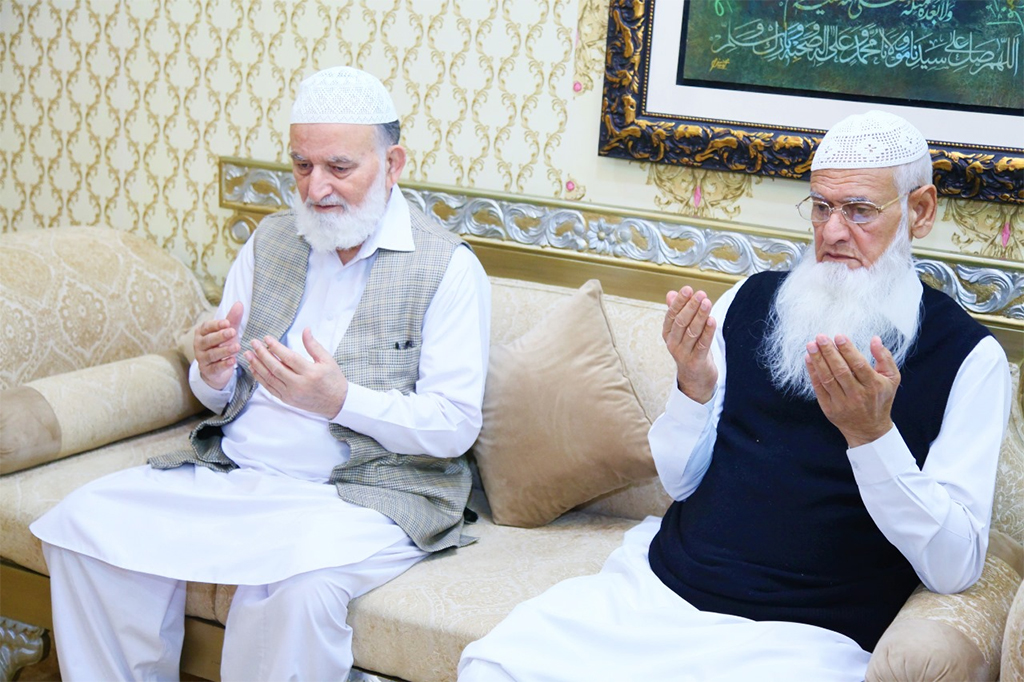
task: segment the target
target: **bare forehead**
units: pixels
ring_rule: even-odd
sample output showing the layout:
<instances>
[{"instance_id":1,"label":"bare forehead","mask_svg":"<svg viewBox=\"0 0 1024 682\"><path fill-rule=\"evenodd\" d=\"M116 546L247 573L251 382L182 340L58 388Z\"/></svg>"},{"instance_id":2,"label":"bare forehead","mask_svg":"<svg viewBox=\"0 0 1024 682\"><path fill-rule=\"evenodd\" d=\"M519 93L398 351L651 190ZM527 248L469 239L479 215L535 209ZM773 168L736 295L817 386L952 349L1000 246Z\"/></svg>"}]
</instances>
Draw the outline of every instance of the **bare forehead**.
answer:
<instances>
[{"instance_id":1,"label":"bare forehead","mask_svg":"<svg viewBox=\"0 0 1024 682\"><path fill-rule=\"evenodd\" d=\"M831 201L845 201L863 199L874 201L883 201L892 198L896 192L893 177L893 168L869 168L867 169L825 169L812 171L810 183L811 193Z\"/></svg>"},{"instance_id":2,"label":"bare forehead","mask_svg":"<svg viewBox=\"0 0 1024 682\"><path fill-rule=\"evenodd\" d=\"M321 159L344 158L359 158L374 153L376 146L376 134L375 127L371 125L349 124L294 124L290 126L290 148L292 153L310 161Z\"/></svg>"}]
</instances>

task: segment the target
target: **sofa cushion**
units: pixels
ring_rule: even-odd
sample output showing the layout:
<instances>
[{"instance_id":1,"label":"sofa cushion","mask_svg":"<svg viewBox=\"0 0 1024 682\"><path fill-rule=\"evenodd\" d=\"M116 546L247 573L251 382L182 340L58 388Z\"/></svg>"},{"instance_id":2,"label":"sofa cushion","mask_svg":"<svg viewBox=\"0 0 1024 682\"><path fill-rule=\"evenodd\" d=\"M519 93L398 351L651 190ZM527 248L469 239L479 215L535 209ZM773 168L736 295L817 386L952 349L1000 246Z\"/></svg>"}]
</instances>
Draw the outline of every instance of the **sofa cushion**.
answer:
<instances>
[{"instance_id":1,"label":"sofa cushion","mask_svg":"<svg viewBox=\"0 0 1024 682\"><path fill-rule=\"evenodd\" d=\"M36 380L18 388L0 392L0 473L6 474L74 454L169 425L200 412L203 408L189 388L187 366L176 350L159 354L151 354Z\"/></svg>"},{"instance_id":2,"label":"sofa cushion","mask_svg":"<svg viewBox=\"0 0 1024 682\"><path fill-rule=\"evenodd\" d=\"M0 477L0 530L2 558L40 573L47 573L39 542L29 531L29 525L75 489L86 483L109 473L144 464L152 455L181 448L192 429L200 423L202 416L196 416L165 428L153 431L81 454Z\"/></svg>"},{"instance_id":3,"label":"sofa cushion","mask_svg":"<svg viewBox=\"0 0 1024 682\"><path fill-rule=\"evenodd\" d=\"M353 649L356 666L397 678L422 682L455 682L457 664L464 646L486 634L519 603L536 596L563 579L598 573L608 555L622 543L623 534L637 522L575 511L567 513L547 526L530 530L494 525L484 510L479 521L466 530L481 540L473 545L432 555L399 577L351 602L348 621L354 632ZM218 587L218 618L224 623L234 587ZM481 506L471 501L474 510Z\"/></svg>"},{"instance_id":4,"label":"sofa cushion","mask_svg":"<svg viewBox=\"0 0 1024 682\"><path fill-rule=\"evenodd\" d=\"M1003 531L1024 545L1024 384L1021 380L1021 365L1010 364L1012 396L1010 419L1002 444L994 494L992 528Z\"/></svg>"},{"instance_id":5,"label":"sofa cushion","mask_svg":"<svg viewBox=\"0 0 1024 682\"><path fill-rule=\"evenodd\" d=\"M631 383L647 416L652 419L663 411L666 399L674 383L675 367L659 334L665 312L665 302L654 302L604 294L601 300L619 354ZM567 287L491 276L493 310L491 330L492 346L510 343L530 330L545 313L558 302L574 295L578 289ZM639 520L651 515L661 516L671 503L658 478L653 477L603 495L579 507L585 511Z\"/></svg>"},{"instance_id":6,"label":"sofa cushion","mask_svg":"<svg viewBox=\"0 0 1024 682\"><path fill-rule=\"evenodd\" d=\"M0 389L16 387L36 379L172 348L182 330L192 324L198 314L209 307L199 283L187 267L153 243L132 234L109 228L61 227L0 235L0 318L4 321L5 333L0 335Z\"/></svg>"},{"instance_id":7,"label":"sofa cushion","mask_svg":"<svg viewBox=\"0 0 1024 682\"><path fill-rule=\"evenodd\" d=\"M143 465L152 454L179 448L193 428L201 422L202 416L189 418L176 424L102 447L79 456L70 456L43 466L16 472L0 478L0 536L3 540L0 550L3 559L40 573L48 574L40 543L29 531L28 526L73 490L90 481L110 473L134 466ZM216 585L188 583L185 614L209 620L217 620L215 599L217 595Z\"/></svg>"},{"instance_id":8,"label":"sofa cushion","mask_svg":"<svg viewBox=\"0 0 1024 682\"><path fill-rule=\"evenodd\" d=\"M618 354L601 299L600 283L592 279L573 295L554 304L533 328L511 343L492 346L483 407L483 427L474 451L495 523L525 527L542 526L573 507L635 481L648 479L656 473L647 440L650 422L642 408Z\"/></svg>"}]
</instances>

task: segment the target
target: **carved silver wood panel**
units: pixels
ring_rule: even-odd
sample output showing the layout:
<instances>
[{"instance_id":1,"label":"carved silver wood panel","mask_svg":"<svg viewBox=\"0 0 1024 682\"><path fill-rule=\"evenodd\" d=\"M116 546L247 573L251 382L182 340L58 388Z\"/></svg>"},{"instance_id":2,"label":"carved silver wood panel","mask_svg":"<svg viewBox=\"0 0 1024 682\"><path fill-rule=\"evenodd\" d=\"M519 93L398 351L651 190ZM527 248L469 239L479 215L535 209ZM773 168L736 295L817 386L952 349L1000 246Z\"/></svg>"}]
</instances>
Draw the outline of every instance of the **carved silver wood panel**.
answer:
<instances>
[{"instance_id":1,"label":"carved silver wood panel","mask_svg":"<svg viewBox=\"0 0 1024 682\"><path fill-rule=\"evenodd\" d=\"M578 207L566 207L563 202L526 201L510 196L477 196L427 188L402 186L405 197L457 234L654 264L696 268L742 277L764 270L790 270L808 241L784 236L763 236L736 230L726 221L689 222L685 217L662 221L620 214L611 209L581 203ZM989 267L917 257L914 266L921 277L959 302L967 311L1024 321L1024 265L995 262ZM290 170L247 165L221 160L222 203L238 210L252 209L258 211L290 207L295 199L295 185ZM229 220L227 228L238 241L244 241L255 227L253 217L238 213Z\"/></svg>"}]
</instances>

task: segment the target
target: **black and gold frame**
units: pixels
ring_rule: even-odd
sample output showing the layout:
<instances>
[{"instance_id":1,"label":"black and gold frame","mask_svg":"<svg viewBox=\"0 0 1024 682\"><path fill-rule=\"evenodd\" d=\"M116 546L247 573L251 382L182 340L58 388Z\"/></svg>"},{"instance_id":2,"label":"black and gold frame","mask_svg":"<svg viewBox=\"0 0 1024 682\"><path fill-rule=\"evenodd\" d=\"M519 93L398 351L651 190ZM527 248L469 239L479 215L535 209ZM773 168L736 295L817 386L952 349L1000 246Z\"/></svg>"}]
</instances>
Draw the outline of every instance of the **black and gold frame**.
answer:
<instances>
[{"instance_id":1,"label":"black and gold frame","mask_svg":"<svg viewBox=\"0 0 1024 682\"><path fill-rule=\"evenodd\" d=\"M781 121L752 125L729 120L690 117L684 111L654 114L646 109L652 55L651 47L656 6L682 0L611 0L608 25L606 63L600 131L599 153L605 156L796 179L808 176L812 154L825 130L787 127ZM935 183L942 196L1024 205L1024 149L1010 146L1004 147L930 141ZM1011 135L1008 144L1019 144L1024 138L1024 117L1010 117L1011 124L1019 118L1018 135ZM1024 89L1024 63L1013 78ZM657 58L677 59L671 53ZM800 106L800 98L794 98L794 106Z\"/></svg>"}]
</instances>

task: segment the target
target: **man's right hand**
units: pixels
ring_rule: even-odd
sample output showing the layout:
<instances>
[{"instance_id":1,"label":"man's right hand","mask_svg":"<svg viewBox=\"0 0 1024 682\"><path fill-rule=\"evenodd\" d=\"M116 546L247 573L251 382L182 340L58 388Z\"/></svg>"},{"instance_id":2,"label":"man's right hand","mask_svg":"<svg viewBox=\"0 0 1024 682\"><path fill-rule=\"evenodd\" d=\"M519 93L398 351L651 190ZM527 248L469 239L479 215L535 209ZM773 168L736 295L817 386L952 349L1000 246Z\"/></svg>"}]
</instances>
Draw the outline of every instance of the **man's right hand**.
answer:
<instances>
[{"instance_id":1,"label":"man's right hand","mask_svg":"<svg viewBox=\"0 0 1024 682\"><path fill-rule=\"evenodd\" d=\"M669 291L666 297L668 308L663 325L662 337L677 366L677 381L680 391L698 403L705 404L713 397L718 376L718 371L710 351L714 336L716 323L710 315L712 304L704 291L694 292L689 286L685 286L679 292Z\"/></svg>"},{"instance_id":2,"label":"man's right hand","mask_svg":"<svg viewBox=\"0 0 1024 682\"><path fill-rule=\"evenodd\" d=\"M239 327L243 312L243 304L236 301L229 311L226 318L206 321L197 328L194 337L194 351L201 377L207 385L216 390L222 390L231 379L237 362L236 355L242 350L239 341Z\"/></svg>"}]
</instances>

